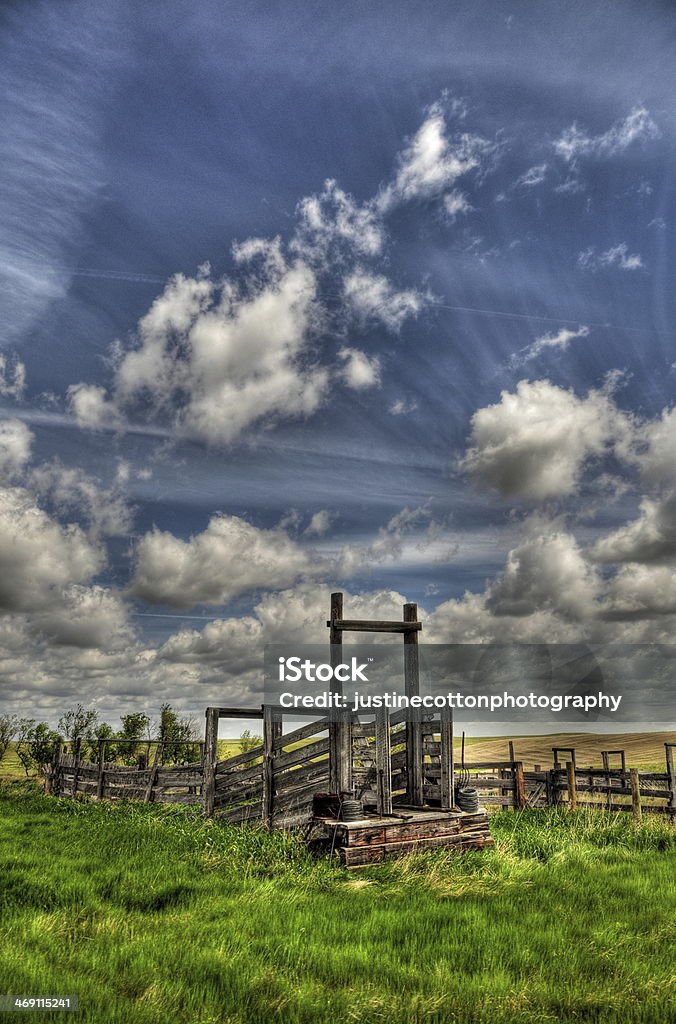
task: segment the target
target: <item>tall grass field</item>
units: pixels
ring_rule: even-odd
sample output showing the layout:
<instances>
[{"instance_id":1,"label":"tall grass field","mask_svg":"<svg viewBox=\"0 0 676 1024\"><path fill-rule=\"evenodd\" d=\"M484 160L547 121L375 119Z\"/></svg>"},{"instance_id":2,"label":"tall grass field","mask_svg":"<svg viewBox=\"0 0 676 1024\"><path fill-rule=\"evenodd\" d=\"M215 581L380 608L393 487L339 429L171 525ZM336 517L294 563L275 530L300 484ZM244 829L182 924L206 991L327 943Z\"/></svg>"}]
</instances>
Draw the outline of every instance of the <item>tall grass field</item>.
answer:
<instances>
[{"instance_id":1,"label":"tall grass field","mask_svg":"<svg viewBox=\"0 0 676 1024\"><path fill-rule=\"evenodd\" d=\"M299 837L203 820L196 809L129 804L99 804L46 797L31 782L12 782L0 785L0 993L79 996L77 1014L31 1013L27 1020L72 1019L100 1024L280 1024L334 1024L339 1021L373 1024L537 1024L571 1022L666 1024L676 1019L673 983L676 861L673 828L659 819L635 825L627 814L531 812L497 814L492 819L495 850L460 854L440 850L350 874L326 858L312 859Z\"/></svg>"}]
</instances>

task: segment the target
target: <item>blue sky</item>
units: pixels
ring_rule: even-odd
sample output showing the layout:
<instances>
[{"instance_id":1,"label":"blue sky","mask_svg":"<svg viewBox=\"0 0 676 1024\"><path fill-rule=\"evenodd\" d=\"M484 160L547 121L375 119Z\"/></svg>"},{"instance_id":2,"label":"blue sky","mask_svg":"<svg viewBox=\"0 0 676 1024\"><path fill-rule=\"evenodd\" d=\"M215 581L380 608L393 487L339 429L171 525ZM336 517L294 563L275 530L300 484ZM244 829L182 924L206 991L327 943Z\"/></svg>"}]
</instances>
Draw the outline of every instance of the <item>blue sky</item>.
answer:
<instances>
[{"instance_id":1,"label":"blue sky","mask_svg":"<svg viewBox=\"0 0 676 1024\"><path fill-rule=\"evenodd\" d=\"M290 636L321 640L327 593L339 585L363 613L393 613L405 598L424 607L430 640L670 640L676 607L676 464L673 250L676 19L669 3L308 4L113 3L8 3L0 15L0 88L5 156L0 169L1 395L0 464L4 471L1 603L3 704L46 717L74 698L96 703L106 717L169 699L191 714L212 700L245 702L256 691L262 642Z\"/></svg>"}]
</instances>

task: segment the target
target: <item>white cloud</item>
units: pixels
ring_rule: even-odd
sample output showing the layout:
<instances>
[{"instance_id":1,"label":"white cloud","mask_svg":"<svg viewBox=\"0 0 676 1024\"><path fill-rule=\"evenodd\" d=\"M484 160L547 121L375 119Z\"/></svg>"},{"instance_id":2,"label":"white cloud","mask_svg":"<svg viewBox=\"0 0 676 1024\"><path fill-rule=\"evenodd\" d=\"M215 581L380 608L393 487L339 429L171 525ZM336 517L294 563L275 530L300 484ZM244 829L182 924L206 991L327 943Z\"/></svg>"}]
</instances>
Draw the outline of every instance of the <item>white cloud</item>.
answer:
<instances>
[{"instance_id":1,"label":"white cloud","mask_svg":"<svg viewBox=\"0 0 676 1024\"><path fill-rule=\"evenodd\" d=\"M341 371L341 375L348 387L354 390L363 390L380 385L380 360L376 357L370 357L356 349L348 347L342 347L337 355L344 362Z\"/></svg>"},{"instance_id":2,"label":"white cloud","mask_svg":"<svg viewBox=\"0 0 676 1024\"><path fill-rule=\"evenodd\" d=\"M37 507L31 495L22 488L8 488L0 491L0 609L7 611L30 611L49 608L60 602L62 588L87 581L100 570L104 562L103 552L88 539L79 527L72 524L63 527Z\"/></svg>"},{"instance_id":3,"label":"white cloud","mask_svg":"<svg viewBox=\"0 0 676 1024\"><path fill-rule=\"evenodd\" d=\"M134 633L129 624L127 608L118 592L98 586L70 586L64 590L61 601L50 608L33 615L30 627L31 631L50 644L87 649L118 650L134 643Z\"/></svg>"},{"instance_id":4,"label":"white cloud","mask_svg":"<svg viewBox=\"0 0 676 1024\"><path fill-rule=\"evenodd\" d=\"M15 398L16 399L21 398L25 388L26 376L25 366L19 359L8 360L4 353L0 353L0 396Z\"/></svg>"},{"instance_id":5,"label":"white cloud","mask_svg":"<svg viewBox=\"0 0 676 1024\"><path fill-rule=\"evenodd\" d=\"M320 510L313 514L307 527L304 532L306 536L322 536L326 534L330 528L332 518L331 513L327 510Z\"/></svg>"},{"instance_id":6,"label":"white cloud","mask_svg":"<svg viewBox=\"0 0 676 1024\"><path fill-rule=\"evenodd\" d=\"M0 480L9 481L21 475L30 458L32 444L34 437L31 431L22 421L16 419L0 420Z\"/></svg>"},{"instance_id":7,"label":"white cloud","mask_svg":"<svg viewBox=\"0 0 676 1024\"><path fill-rule=\"evenodd\" d=\"M583 470L589 460L601 455L615 443L625 443L632 426L604 392L592 391L582 398L545 380L532 382L521 380L514 393L503 391L499 402L479 410L473 415L470 445L462 464L478 483L497 489L504 497L537 501L574 494Z\"/></svg>"},{"instance_id":8,"label":"white cloud","mask_svg":"<svg viewBox=\"0 0 676 1024\"><path fill-rule=\"evenodd\" d=\"M593 613L595 600L599 592L600 582L595 570L584 557L574 537L568 533L554 528L527 540L509 553L504 570L490 586L486 596L486 608L495 615L520 617L542 612L554 612L564 618L578 621Z\"/></svg>"},{"instance_id":9,"label":"white cloud","mask_svg":"<svg viewBox=\"0 0 676 1024\"><path fill-rule=\"evenodd\" d=\"M119 427L122 422L122 416L115 403L108 398L104 387L92 384L81 383L69 386L67 393L69 405L79 426L83 428L96 430L108 427Z\"/></svg>"},{"instance_id":10,"label":"white cloud","mask_svg":"<svg viewBox=\"0 0 676 1024\"><path fill-rule=\"evenodd\" d=\"M443 200L443 205L444 211L449 219L454 222L458 216L471 212L474 208L470 203L465 194L458 190L453 190L444 195Z\"/></svg>"},{"instance_id":11,"label":"white cloud","mask_svg":"<svg viewBox=\"0 0 676 1024\"><path fill-rule=\"evenodd\" d=\"M640 513L637 519L622 526L596 543L592 548L591 555L596 561L604 563L616 563L635 562L648 563L671 562L676 558L676 492L673 491L657 499L645 498L640 502Z\"/></svg>"},{"instance_id":12,"label":"white cloud","mask_svg":"<svg viewBox=\"0 0 676 1024\"><path fill-rule=\"evenodd\" d=\"M322 193L303 198L297 207L298 224L291 248L306 259L313 260L317 259L326 260L329 255L338 260L352 254L365 257L378 256L384 248L385 232L381 217L373 203L358 204L355 199L340 188L335 181L330 179L325 182Z\"/></svg>"},{"instance_id":13,"label":"white cloud","mask_svg":"<svg viewBox=\"0 0 676 1024\"><path fill-rule=\"evenodd\" d=\"M513 363L520 364L530 359L538 357L544 351L551 349L564 351L568 349L571 341L588 336L590 332L589 327L583 325L576 330L564 328L554 333L547 333L539 337L513 359Z\"/></svg>"},{"instance_id":14,"label":"white cloud","mask_svg":"<svg viewBox=\"0 0 676 1024\"><path fill-rule=\"evenodd\" d=\"M261 588L272 589L289 585L303 576L314 577L326 572L327 564L302 548L281 529L259 529L237 516L213 516L205 531L184 541L170 533L155 529L142 537L137 546L135 571L130 592L151 603L186 609L198 604L221 605L239 594Z\"/></svg>"},{"instance_id":15,"label":"white cloud","mask_svg":"<svg viewBox=\"0 0 676 1024\"><path fill-rule=\"evenodd\" d=\"M122 493L117 488L106 488L96 479L79 468L66 467L56 460L36 467L30 472L29 483L35 492L52 503L60 515L80 515L89 525L93 534L104 536L126 536L132 527L132 513Z\"/></svg>"},{"instance_id":16,"label":"white cloud","mask_svg":"<svg viewBox=\"0 0 676 1024\"><path fill-rule=\"evenodd\" d=\"M628 620L639 621L661 616L676 614L676 571L665 566L649 566L634 564L623 565L610 583L603 603L602 614L604 618L617 621Z\"/></svg>"},{"instance_id":17,"label":"white cloud","mask_svg":"<svg viewBox=\"0 0 676 1024\"><path fill-rule=\"evenodd\" d=\"M418 405L417 400L402 398L394 401L389 407L390 414L397 416L407 414L417 409Z\"/></svg>"},{"instance_id":18,"label":"white cloud","mask_svg":"<svg viewBox=\"0 0 676 1024\"><path fill-rule=\"evenodd\" d=\"M171 419L180 435L215 444L228 444L254 424L265 424L276 418L296 418L312 414L322 402L328 386L328 372L314 364L311 347L316 315L316 279L310 268L300 260L287 264L278 242L254 239L235 247L234 256L239 263L251 262L246 279L239 287L227 280L218 284L202 276L191 279L176 275L140 322L138 347L119 356L112 398L108 398L102 389L81 384L70 389L71 402L81 424L95 426L134 411Z\"/></svg>"},{"instance_id":19,"label":"white cloud","mask_svg":"<svg viewBox=\"0 0 676 1024\"><path fill-rule=\"evenodd\" d=\"M343 283L344 296L348 306L362 322L373 320L382 322L391 332L398 332L407 317L417 315L429 298L414 290L405 290L397 291L385 276L368 272L363 268L358 268L353 272L345 276Z\"/></svg>"},{"instance_id":20,"label":"white cloud","mask_svg":"<svg viewBox=\"0 0 676 1024\"><path fill-rule=\"evenodd\" d=\"M622 270L629 271L641 269L644 265L640 254L628 254L628 243L621 243L599 254L593 246L579 253L577 260L579 266L583 269L588 269L594 271L606 267L616 267Z\"/></svg>"},{"instance_id":21,"label":"white cloud","mask_svg":"<svg viewBox=\"0 0 676 1024\"><path fill-rule=\"evenodd\" d=\"M532 188L544 182L547 175L548 165L546 162L539 165L532 166L514 182L514 188Z\"/></svg>"},{"instance_id":22,"label":"white cloud","mask_svg":"<svg viewBox=\"0 0 676 1024\"><path fill-rule=\"evenodd\" d=\"M660 132L645 106L637 105L624 120L617 122L604 133L594 136L574 124L563 132L561 137L552 144L557 154L569 163L581 156L610 157L622 152L637 141L642 143L660 137Z\"/></svg>"},{"instance_id":23,"label":"white cloud","mask_svg":"<svg viewBox=\"0 0 676 1024\"><path fill-rule=\"evenodd\" d=\"M658 419L642 424L638 432L639 450L636 457L643 481L649 485L676 484L676 407L668 409L664 409Z\"/></svg>"},{"instance_id":24,"label":"white cloud","mask_svg":"<svg viewBox=\"0 0 676 1024\"><path fill-rule=\"evenodd\" d=\"M470 171L480 168L482 159L495 148L483 138L469 133L458 133L449 139L444 106L443 102L436 102L429 107L424 121L399 158L399 165L393 182L382 189L379 199L379 207L383 212L399 204L417 200L435 199L453 186L457 179Z\"/></svg>"}]
</instances>

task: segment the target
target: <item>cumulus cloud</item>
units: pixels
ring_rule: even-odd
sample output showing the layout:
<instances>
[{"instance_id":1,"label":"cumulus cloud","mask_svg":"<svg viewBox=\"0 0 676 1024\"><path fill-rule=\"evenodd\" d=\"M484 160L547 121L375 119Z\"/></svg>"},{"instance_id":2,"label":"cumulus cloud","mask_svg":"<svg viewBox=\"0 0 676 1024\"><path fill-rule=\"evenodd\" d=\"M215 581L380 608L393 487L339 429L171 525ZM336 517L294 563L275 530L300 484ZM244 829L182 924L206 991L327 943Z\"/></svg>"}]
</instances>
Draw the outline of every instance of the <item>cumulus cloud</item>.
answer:
<instances>
[{"instance_id":1,"label":"cumulus cloud","mask_svg":"<svg viewBox=\"0 0 676 1024\"><path fill-rule=\"evenodd\" d=\"M301 577L322 575L327 565L302 548L281 529L260 529L237 516L213 516L205 531L184 541L170 533L155 529L141 538L136 548L136 564L131 593L151 603L186 609L196 604L219 605L227 602L238 594L262 588L271 589L288 586Z\"/></svg>"},{"instance_id":2,"label":"cumulus cloud","mask_svg":"<svg viewBox=\"0 0 676 1024\"><path fill-rule=\"evenodd\" d=\"M589 565L573 536L561 530L554 529L528 539L509 553L504 570L491 585L486 596L486 608L495 615L520 617L541 612L553 612L565 618L579 621L593 612L594 603L599 591L599 580L595 570Z\"/></svg>"},{"instance_id":3,"label":"cumulus cloud","mask_svg":"<svg viewBox=\"0 0 676 1024\"><path fill-rule=\"evenodd\" d=\"M380 385L380 360L376 357L370 357L355 348L343 347L338 354L343 363L341 370L341 375L347 386L353 390L363 390Z\"/></svg>"},{"instance_id":4,"label":"cumulus cloud","mask_svg":"<svg viewBox=\"0 0 676 1024\"><path fill-rule=\"evenodd\" d=\"M629 564L623 566L610 582L603 602L602 617L612 621L638 621L656 617L676 614L676 572L671 568L664 566Z\"/></svg>"},{"instance_id":5,"label":"cumulus cloud","mask_svg":"<svg viewBox=\"0 0 676 1024\"><path fill-rule=\"evenodd\" d=\"M630 271L641 269L645 266L639 253L629 254L627 243L624 242L599 253L593 246L579 253L577 260L578 266L586 270L596 271L603 268L615 267L621 270Z\"/></svg>"},{"instance_id":6,"label":"cumulus cloud","mask_svg":"<svg viewBox=\"0 0 676 1024\"><path fill-rule=\"evenodd\" d=\"M344 295L347 305L361 321L380 321L390 330L395 333L399 331L407 317L417 315L429 298L414 290L397 290L385 276L369 272L360 267L346 276L343 282Z\"/></svg>"},{"instance_id":7,"label":"cumulus cloud","mask_svg":"<svg viewBox=\"0 0 676 1024\"><path fill-rule=\"evenodd\" d=\"M188 278L177 274L138 325L138 347L121 355L117 366L112 399L107 398L100 389L79 385L71 389L71 402L80 422L94 424L113 410L168 417L180 435L216 444L228 444L250 426L275 419L303 417L314 412L325 396L329 373L315 364L312 352L312 331L315 321L316 278L308 265L300 261L286 262L279 241L250 240L234 250L238 263L253 262L245 282L239 286L230 281L215 282L205 277Z\"/></svg>"},{"instance_id":8,"label":"cumulus cloud","mask_svg":"<svg viewBox=\"0 0 676 1024\"><path fill-rule=\"evenodd\" d=\"M297 207L298 225L290 247L307 260L326 259L330 256L337 260L352 255L374 257L382 252L385 239L385 231L381 216L372 202L361 204L339 187L336 181L330 179L325 182L322 193L303 198Z\"/></svg>"},{"instance_id":9,"label":"cumulus cloud","mask_svg":"<svg viewBox=\"0 0 676 1024\"><path fill-rule=\"evenodd\" d=\"M638 436L640 446L636 460L640 468L643 480L648 484L667 484L676 483L676 408L664 409L659 418L642 424Z\"/></svg>"},{"instance_id":10,"label":"cumulus cloud","mask_svg":"<svg viewBox=\"0 0 676 1024\"><path fill-rule=\"evenodd\" d=\"M397 288L382 272L387 217L399 204L418 199L440 198L449 219L471 209L468 198L452 185L468 171L483 172L496 146L469 132L448 133L447 117L463 118L461 107L445 98L428 108L422 125L400 154L394 175L370 199L359 201L329 178L320 193L301 198L288 239L250 238L232 245L235 272L221 280L214 279L207 263L193 276L175 274L139 322L132 343L115 342L112 352L113 378L108 389L97 383L75 383L68 388L68 404L78 424L85 429L122 429L134 422L152 422L171 435L225 447L250 431L269 428L280 421L310 417L328 398L332 382L341 378L330 370L337 354L323 342L322 333L330 322L334 335L344 339L347 328L380 323L395 334L433 298L413 288ZM350 364L349 381L376 377L376 363L361 356Z\"/></svg>"},{"instance_id":11,"label":"cumulus cloud","mask_svg":"<svg viewBox=\"0 0 676 1024\"><path fill-rule=\"evenodd\" d=\"M108 396L104 387L92 384L81 383L69 386L67 390L68 404L79 426L85 429L95 430L119 427L122 422L122 416L120 411L112 400Z\"/></svg>"},{"instance_id":12,"label":"cumulus cloud","mask_svg":"<svg viewBox=\"0 0 676 1024\"><path fill-rule=\"evenodd\" d=\"M34 468L29 475L30 486L42 498L49 500L61 516L74 515L83 519L89 526L93 534L104 536L126 536L132 527L132 511L129 507L124 496L117 487L106 488L96 479L79 468L67 467L55 460ZM123 484L127 481L124 472L119 476L120 467L118 464L118 484Z\"/></svg>"},{"instance_id":13,"label":"cumulus cloud","mask_svg":"<svg viewBox=\"0 0 676 1024\"><path fill-rule=\"evenodd\" d=\"M494 148L487 140L470 133L457 133L449 138L444 102L439 101L431 105L422 124L399 157L398 166L394 180L381 191L378 204L382 210L387 210L393 206L416 200L425 200L437 198L453 186L457 179L471 171L480 168L482 161Z\"/></svg>"},{"instance_id":14,"label":"cumulus cloud","mask_svg":"<svg viewBox=\"0 0 676 1024\"><path fill-rule=\"evenodd\" d=\"M660 131L644 105L636 105L625 119L618 121L605 132L598 135L591 135L575 123L563 132L561 136L553 144L556 153L569 163L582 156L590 156L600 158L613 156L624 151L634 143L643 143L660 137Z\"/></svg>"},{"instance_id":15,"label":"cumulus cloud","mask_svg":"<svg viewBox=\"0 0 676 1024\"><path fill-rule=\"evenodd\" d=\"M32 444L34 437L31 431L22 421L16 419L0 420L0 481L10 481L21 475L30 458Z\"/></svg>"},{"instance_id":16,"label":"cumulus cloud","mask_svg":"<svg viewBox=\"0 0 676 1024\"><path fill-rule=\"evenodd\" d=\"M320 510L313 514L307 527L304 532L306 536L322 536L327 533L331 525L332 516L328 510Z\"/></svg>"},{"instance_id":17,"label":"cumulus cloud","mask_svg":"<svg viewBox=\"0 0 676 1024\"><path fill-rule=\"evenodd\" d=\"M8 397L16 399L20 398L25 390L26 374L25 365L16 357L8 359L4 353L0 353L0 396Z\"/></svg>"},{"instance_id":18,"label":"cumulus cloud","mask_svg":"<svg viewBox=\"0 0 676 1024\"><path fill-rule=\"evenodd\" d=\"M599 540L592 548L591 555L597 562L610 563L641 562L648 563L671 561L676 557L676 492L673 491L657 499L645 498L640 502L640 513L637 519L620 527L609 535Z\"/></svg>"},{"instance_id":19,"label":"cumulus cloud","mask_svg":"<svg viewBox=\"0 0 676 1024\"><path fill-rule=\"evenodd\" d=\"M0 491L0 609L4 611L31 611L49 608L60 602L62 588L89 581L104 565L104 555L100 548L92 543L77 525L62 526L37 507L32 496L24 488L7 488Z\"/></svg>"},{"instance_id":20,"label":"cumulus cloud","mask_svg":"<svg viewBox=\"0 0 676 1024\"><path fill-rule=\"evenodd\" d=\"M86 649L119 650L134 642L134 632L128 621L128 610L120 594L110 589L99 586L69 586L63 593L59 603L34 615L31 620L30 629L40 638L54 645Z\"/></svg>"},{"instance_id":21,"label":"cumulus cloud","mask_svg":"<svg viewBox=\"0 0 676 1024\"><path fill-rule=\"evenodd\" d=\"M567 350L571 341L589 336L590 331L589 327L582 325L576 330L565 328L553 333L546 333L539 337L512 360L513 363L521 363L539 356L545 351L553 349L563 351Z\"/></svg>"},{"instance_id":22,"label":"cumulus cloud","mask_svg":"<svg viewBox=\"0 0 676 1024\"><path fill-rule=\"evenodd\" d=\"M614 444L624 444L631 431L631 423L604 392L592 391L582 398L545 380L531 382L523 380L517 384L515 392L502 391L499 402L478 410L472 417L470 446L461 465L480 484L497 490L503 497L537 501L574 494L582 473L589 460L602 455Z\"/></svg>"}]
</instances>

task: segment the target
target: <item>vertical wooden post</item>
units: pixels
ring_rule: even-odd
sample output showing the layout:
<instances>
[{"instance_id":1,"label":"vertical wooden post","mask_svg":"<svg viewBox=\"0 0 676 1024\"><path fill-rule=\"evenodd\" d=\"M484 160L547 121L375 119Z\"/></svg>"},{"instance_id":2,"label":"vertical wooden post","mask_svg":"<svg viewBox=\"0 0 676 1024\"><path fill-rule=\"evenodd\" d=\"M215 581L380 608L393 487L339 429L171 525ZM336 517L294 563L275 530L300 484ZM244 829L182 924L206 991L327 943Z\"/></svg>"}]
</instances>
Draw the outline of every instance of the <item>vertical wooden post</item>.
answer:
<instances>
[{"instance_id":1,"label":"vertical wooden post","mask_svg":"<svg viewBox=\"0 0 676 1024\"><path fill-rule=\"evenodd\" d=\"M509 760L514 763L515 757L514 744L511 740L508 742L509 752Z\"/></svg>"},{"instance_id":2,"label":"vertical wooden post","mask_svg":"<svg viewBox=\"0 0 676 1024\"><path fill-rule=\"evenodd\" d=\"M577 793L576 780L575 765L571 760L566 763L567 779L569 804L569 808L572 812L577 809Z\"/></svg>"},{"instance_id":3,"label":"vertical wooden post","mask_svg":"<svg viewBox=\"0 0 676 1024\"><path fill-rule=\"evenodd\" d=\"M106 739L99 739L98 744L98 771L97 790L96 795L98 800L102 799L104 787L104 775L105 753Z\"/></svg>"},{"instance_id":4,"label":"vertical wooden post","mask_svg":"<svg viewBox=\"0 0 676 1024\"><path fill-rule=\"evenodd\" d=\"M74 797L77 793L79 780L79 776L81 756L81 749L82 739L80 737L75 740L74 747L73 781L71 795Z\"/></svg>"},{"instance_id":5,"label":"vertical wooden post","mask_svg":"<svg viewBox=\"0 0 676 1024\"><path fill-rule=\"evenodd\" d=\"M376 710L375 728L377 785L378 803L378 813L382 815L392 814L391 768L391 751L389 713L386 708L380 708Z\"/></svg>"},{"instance_id":6,"label":"vertical wooden post","mask_svg":"<svg viewBox=\"0 0 676 1024\"><path fill-rule=\"evenodd\" d=\"M453 742L453 709L445 705L441 708L440 717L440 785L441 808L445 810L452 809L454 802L454 765Z\"/></svg>"},{"instance_id":7,"label":"vertical wooden post","mask_svg":"<svg viewBox=\"0 0 676 1024\"><path fill-rule=\"evenodd\" d=\"M155 750L152 766L149 766L149 773L148 780L144 796L144 803L152 802L153 798L153 791L156 785L160 762L162 757L163 749L163 741L158 741Z\"/></svg>"},{"instance_id":8,"label":"vertical wooden post","mask_svg":"<svg viewBox=\"0 0 676 1024\"><path fill-rule=\"evenodd\" d=\"M263 796L261 812L262 818L268 827L272 827L274 808L274 741L282 734L282 721L279 709L271 705L263 705L263 738L264 754L262 767L263 777Z\"/></svg>"},{"instance_id":9,"label":"vertical wooden post","mask_svg":"<svg viewBox=\"0 0 676 1024\"><path fill-rule=\"evenodd\" d=\"M606 794L606 809L610 810L612 803L612 791L611 780L609 774L610 768L609 759L609 755L607 751L602 751L601 753L604 772L605 774L604 779Z\"/></svg>"},{"instance_id":10,"label":"vertical wooden post","mask_svg":"<svg viewBox=\"0 0 676 1024\"><path fill-rule=\"evenodd\" d=\"M329 769L330 773L329 790L338 793L351 790L352 784L352 762L351 719L350 712L334 711L329 727ZM335 592L331 594L330 617L330 663L333 668L341 663L343 658L342 641L342 630L335 626L335 621L343 619L343 592ZM334 678L331 685L331 692L342 695L343 691L342 682Z\"/></svg>"},{"instance_id":11,"label":"vertical wooden post","mask_svg":"<svg viewBox=\"0 0 676 1024\"><path fill-rule=\"evenodd\" d=\"M534 764L534 772L536 773L540 773L541 769L541 765L539 764Z\"/></svg>"},{"instance_id":12,"label":"vertical wooden post","mask_svg":"<svg viewBox=\"0 0 676 1024\"><path fill-rule=\"evenodd\" d=\"M676 817L676 775L674 767L673 752L674 744L670 743L665 743L666 772L668 780L668 786L670 793L668 807L669 817L673 822Z\"/></svg>"},{"instance_id":13,"label":"vertical wooden post","mask_svg":"<svg viewBox=\"0 0 676 1024\"><path fill-rule=\"evenodd\" d=\"M631 767L630 772L630 780L633 818L635 823L640 823L642 819L642 811L639 774L637 769Z\"/></svg>"},{"instance_id":14,"label":"vertical wooden post","mask_svg":"<svg viewBox=\"0 0 676 1024\"><path fill-rule=\"evenodd\" d=\"M407 781L407 800L415 806L423 806L423 759L421 718L419 709L409 709L406 725ZM407 696L418 696L420 691L418 637L417 631L411 630L404 633L404 672L405 692ZM403 606L403 622L416 622L418 617L417 604L409 602Z\"/></svg>"},{"instance_id":15,"label":"vertical wooden post","mask_svg":"<svg viewBox=\"0 0 676 1024\"><path fill-rule=\"evenodd\" d=\"M526 804L526 795L523 762L517 760L514 764L514 805L517 810L521 810L525 808Z\"/></svg>"},{"instance_id":16,"label":"vertical wooden post","mask_svg":"<svg viewBox=\"0 0 676 1024\"><path fill-rule=\"evenodd\" d=\"M45 788L45 792L52 795L58 795L60 786L60 766L62 746L62 741L60 740L55 744L51 764L50 771L47 777Z\"/></svg>"},{"instance_id":17,"label":"vertical wooden post","mask_svg":"<svg viewBox=\"0 0 676 1024\"><path fill-rule=\"evenodd\" d=\"M205 714L206 719L204 749L203 788L203 813L205 817L212 817L214 813L215 799L215 771L217 760L217 750L219 715L218 708L208 707Z\"/></svg>"}]
</instances>

